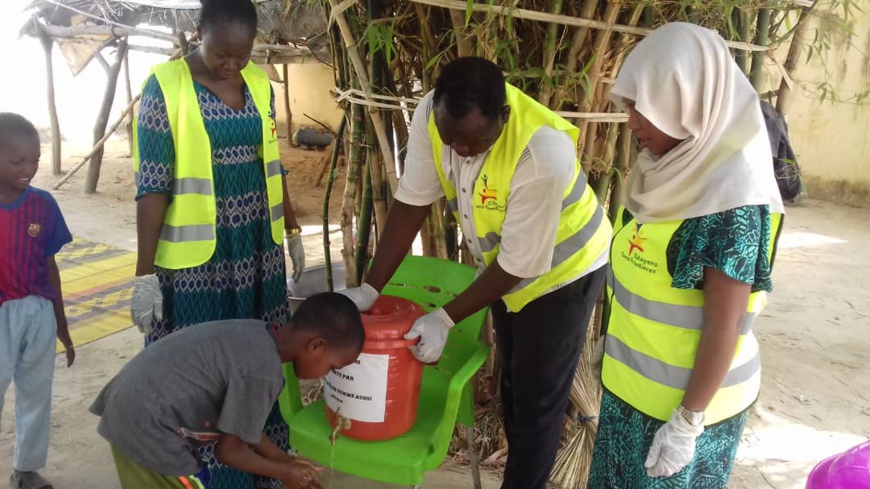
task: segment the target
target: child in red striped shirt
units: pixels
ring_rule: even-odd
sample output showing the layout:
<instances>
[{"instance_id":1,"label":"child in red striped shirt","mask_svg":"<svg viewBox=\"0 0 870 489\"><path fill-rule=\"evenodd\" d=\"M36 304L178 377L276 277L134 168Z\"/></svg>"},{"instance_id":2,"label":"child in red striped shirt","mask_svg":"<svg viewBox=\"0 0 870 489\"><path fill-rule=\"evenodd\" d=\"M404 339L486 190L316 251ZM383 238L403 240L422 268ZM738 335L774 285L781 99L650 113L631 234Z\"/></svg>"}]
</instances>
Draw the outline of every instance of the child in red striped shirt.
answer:
<instances>
[{"instance_id":1,"label":"child in red striped shirt","mask_svg":"<svg viewBox=\"0 0 870 489\"><path fill-rule=\"evenodd\" d=\"M13 379L16 387L16 435L11 486L18 489L51 488L51 484L36 472L46 466L49 440L52 381L57 337L65 347L68 368L74 363L75 355L64 312L59 272L54 255L72 239L57 203L49 193L29 186L37 170L40 156L40 142L38 132L30 122L20 115L0 112L0 347L0 412L2 412L4 393Z\"/></svg>"}]
</instances>

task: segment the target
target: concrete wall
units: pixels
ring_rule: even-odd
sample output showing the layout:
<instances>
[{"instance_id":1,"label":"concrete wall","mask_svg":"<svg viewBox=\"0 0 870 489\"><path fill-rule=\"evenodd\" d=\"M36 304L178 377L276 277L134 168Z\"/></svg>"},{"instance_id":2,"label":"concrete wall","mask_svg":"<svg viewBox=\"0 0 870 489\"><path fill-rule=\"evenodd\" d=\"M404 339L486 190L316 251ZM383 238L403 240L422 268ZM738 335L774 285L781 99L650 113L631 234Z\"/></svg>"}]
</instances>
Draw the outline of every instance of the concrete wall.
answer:
<instances>
[{"instance_id":1,"label":"concrete wall","mask_svg":"<svg viewBox=\"0 0 870 489\"><path fill-rule=\"evenodd\" d=\"M335 131L339 124L344 113L339 108L332 93L335 86L332 68L314 60L305 63L289 65L289 82L290 107L293 118L293 127L306 126L320 128L317 124L304 115L307 115L325 124ZM278 117L279 127L283 128L286 120L286 112L284 106L283 87L279 84L275 84L276 100L276 110ZM276 66L280 73L281 68Z\"/></svg>"},{"instance_id":2,"label":"concrete wall","mask_svg":"<svg viewBox=\"0 0 870 489\"><path fill-rule=\"evenodd\" d=\"M787 112L791 141L802 169L810 195L841 200L870 203L870 147L867 140L870 135L870 98L862 105L853 100L839 102L819 101L820 93L817 83L827 81L841 98L846 98L870 90L870 8L857 13L851 27L854 34L851 39L841 36L835 39L824 66L817 58L809 64L802 64L794 75L796 83L793 100ZM809 41L814 37L811 31ZM802 61L806 59L804 50Z\"/></svg>"}]
</instances>

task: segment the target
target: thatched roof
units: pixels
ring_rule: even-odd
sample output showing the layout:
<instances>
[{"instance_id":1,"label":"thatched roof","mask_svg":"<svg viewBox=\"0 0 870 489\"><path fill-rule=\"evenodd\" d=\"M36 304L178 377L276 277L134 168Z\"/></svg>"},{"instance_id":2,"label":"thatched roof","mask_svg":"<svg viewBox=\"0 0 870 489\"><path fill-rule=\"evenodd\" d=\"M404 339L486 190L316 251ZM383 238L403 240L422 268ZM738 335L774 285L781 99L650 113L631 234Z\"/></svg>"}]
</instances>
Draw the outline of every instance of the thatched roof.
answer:
<instances>
[{"instance_id":1,"label":"thatched roof","mask_svg":"<svg viewBox=\"0 0 870 489\"><path fill-rule=\"evenodd\" d=\"M98 18L129 26L146 25L168 27L176 31L194 32L199 12L198 8L189 8L199 2L188 0L35 0L32 5L47 24L59 26L70 26L77 15L76 10ZM326 45L326 15L321 7L305 0L286 0L291 3L288 10L284 0L258 0L259 26L260 38L263 42L275 44L291 43L316 48ZM171 4L174 8L164 7Z\"/></svg>"}]
</instances>

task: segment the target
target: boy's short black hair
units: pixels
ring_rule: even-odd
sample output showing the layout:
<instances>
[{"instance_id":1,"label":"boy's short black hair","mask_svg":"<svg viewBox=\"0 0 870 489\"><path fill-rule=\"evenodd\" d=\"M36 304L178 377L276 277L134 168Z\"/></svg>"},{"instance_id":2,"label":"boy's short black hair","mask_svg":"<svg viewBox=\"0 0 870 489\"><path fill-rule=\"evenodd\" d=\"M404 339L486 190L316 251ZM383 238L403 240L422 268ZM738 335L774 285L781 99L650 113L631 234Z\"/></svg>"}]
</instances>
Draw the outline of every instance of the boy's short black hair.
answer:
<instances>
[{"instance_id":1,"label":"boy's short black hair","mask_svg":"<svg viewBox=\"0 0 870 489\"><path fill-rule=\"evenodd\" d=\"M0 145L14 139L27 138L34 142L37 146L41 143L38 131L32 123L24 117L16 113L4 112L0 114Z\"/></svg>"},{"instance_id":2,"label":"boy's short black hair","mask_svg":"<svg viewBox=\"0 0 870 489\"><path fill-rule=\"evenodd\" d=\"M445 103L448 114L455 119L464 117L476 107L480 110L481 114L492 122L498 119L506 102L505 80L501 70L497 65L483 58L477 57L461 57L454 60L445 65L436 83L433 99L434 104Z\"/></svg>"},{"instance_id":3,"label":"boy's short black hair","mask_svg":"<svg viewBox=\"0 0 870 489\"><path fill-rule=\"evenodd\" d=\"M258 17L256 7L252 0L201 0L202 7L200 12L199 25L204 31L216 27L221 24L240 24L250 29L253 34L257 33Z\"/></svg>"},{"instance_id":4,"label":"boy's short black hair","mask_svg":"<svg viewBox=\"0 0 870 489\"><path fill-rule=\"evenodd\" d=\"M327 292L314 295L303 301L292 317L290 323L291 328L314 332L327 340L330 348L337 349L350 349L361 350L365 339L365 332L360 313L354 302L342 294Z\"/></svg>"}]
</instances>

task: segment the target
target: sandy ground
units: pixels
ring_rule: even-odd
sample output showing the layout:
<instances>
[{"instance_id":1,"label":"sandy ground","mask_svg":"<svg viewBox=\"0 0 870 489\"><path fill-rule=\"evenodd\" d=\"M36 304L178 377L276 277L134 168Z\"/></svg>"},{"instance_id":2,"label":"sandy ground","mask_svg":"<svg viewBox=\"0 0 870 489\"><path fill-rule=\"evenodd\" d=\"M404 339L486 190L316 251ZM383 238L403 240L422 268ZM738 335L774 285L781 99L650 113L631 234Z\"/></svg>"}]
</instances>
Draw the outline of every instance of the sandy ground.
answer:
<instances>
[{"instance_id":1,"label":"sandy ground","mask_svg":"<svg viewBox=\"0 0 870 489\"><path fill-rule=\"evenodd\" d=\"M813 201L789 211L775 269L776 290L756 329L763 349L764 370L762 395L755 407L740 450L731 488L802 488L807 472L821 459L870 438L870 371L865 360L870 352L870 260L870 229L866 226L870 210ZM104 383L141 348L141 335L133 328L80 348L75 367L64 369L58 359L54 396L52 441L47 474L59 489L118 488L108 448L95 431L96 420L86 409ZM75 236L135 250L135 212L130 159L125 157L126 143L122 140L111 142L98 194L82 196L83 171L55 194ZM322 237L319 233L322 189L313 187L323 153L284 148L285 163L294 173L291 191L306 233L305 242L309 265L322 262ZM9 392L0 430L0 477L6 477L11 463L14 419L13 394ZM471 487L468 471L448 466L428 475L424 488ZM371 489L387 487L336 474L332 487ZM67 144L65 168L70 168L88 148ZM34 184L47 189L56 180L46 168ZM341 195L340 188L333 194L331 215L336 223ZM498 488L497 477L486 475L484 488ZM333 234L333 256L339 256L340 234Z\"/></svg>"}]
</instances>

